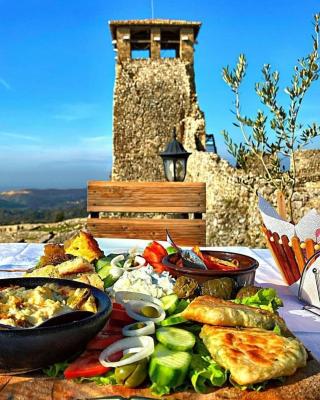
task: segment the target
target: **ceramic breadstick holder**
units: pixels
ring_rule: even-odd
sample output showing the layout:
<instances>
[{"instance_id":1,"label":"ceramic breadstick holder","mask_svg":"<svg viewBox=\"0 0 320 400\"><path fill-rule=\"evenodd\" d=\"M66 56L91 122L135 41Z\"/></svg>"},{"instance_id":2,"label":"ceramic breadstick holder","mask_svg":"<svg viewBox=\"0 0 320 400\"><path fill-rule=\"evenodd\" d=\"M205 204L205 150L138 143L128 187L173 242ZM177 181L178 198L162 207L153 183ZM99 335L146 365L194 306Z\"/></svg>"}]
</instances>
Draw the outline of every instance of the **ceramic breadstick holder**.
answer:
<instances>
[{"instance_id":1,"label":"ceramic breadstick holder","mask_svg":"<svg viewBox=\"0 0 320 400\"><path fill-rule=\"evenodd\" d=\"M264 224L262 229L267 241L267 245L270 250L277 265L282 275L283 279L288 285L292 285L300 280L307 262L309 258L313 256L316 252L320 250L320 246L317 242L316 232L319 232L320 224L320 216L316 210L311 210L295 225L281 218L269 202L259 195L259 208Z\"/></svg>"},{"instance_id":2,"label":"ceramic breadstick holder","mask_svg":"<svg viewBox=\"0 0 320 400\"><path fill-rule=\"evenodd\" d=\"M301 301L320 309L320 261L319 254L320 256L320 251L317 251L314 255L309 258L305 266L300 280L298 296Z\"/></svg>"}]
</instances>

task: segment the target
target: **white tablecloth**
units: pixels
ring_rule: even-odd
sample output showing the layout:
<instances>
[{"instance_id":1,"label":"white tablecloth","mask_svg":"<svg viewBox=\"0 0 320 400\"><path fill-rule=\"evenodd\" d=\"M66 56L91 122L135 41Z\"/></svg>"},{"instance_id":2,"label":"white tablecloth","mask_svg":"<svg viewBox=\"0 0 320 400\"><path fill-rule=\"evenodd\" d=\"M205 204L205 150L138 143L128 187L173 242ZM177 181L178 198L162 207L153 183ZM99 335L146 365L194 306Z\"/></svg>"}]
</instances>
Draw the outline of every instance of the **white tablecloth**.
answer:
<instances>
[{"instance_id":1,"label":"white tablecloth","mask_svg":"<svg viewBox=\"0 0 320 400\"><path fill-rule=\"evenodd\" d=\"M269 251L262 249L251 249L244 247L225 247L224 250L248 255L258 260L259 264L256 275L256 283L262 286L269 286L275 288L284 302L284 307L279 310L280 315L285 319L288 327L305 345L313 354L316 358L320 360L320 317L302 309L302 303L295 297L290 288L285 285ZM43 244L9 243L11 244L0 244L0 270L8 270L18 268L27 269L35 265L43 251ZM142 240L120 239L99 239L98 241L101 248L105 253L123 251L135 246L143 249L149 241ZM20 276L22 272L0 272L0 278L11 276ZM219 248L210 247L213 250Z\"/></svg>"}]
</instances>

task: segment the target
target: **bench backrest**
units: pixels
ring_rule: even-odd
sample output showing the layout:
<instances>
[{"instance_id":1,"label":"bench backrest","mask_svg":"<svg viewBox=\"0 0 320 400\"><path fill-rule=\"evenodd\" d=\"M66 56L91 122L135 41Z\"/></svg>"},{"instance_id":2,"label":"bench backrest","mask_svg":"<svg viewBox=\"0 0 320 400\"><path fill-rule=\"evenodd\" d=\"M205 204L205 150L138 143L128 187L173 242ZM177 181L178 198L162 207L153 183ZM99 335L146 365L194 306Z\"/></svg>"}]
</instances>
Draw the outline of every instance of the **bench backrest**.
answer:
<instances>
[{"instance_id":1,"label":"bench backrest","mask_svg":"<svg viewBox=\"0 0 320 400\"><path fill-rule=\"evenodd\" d=\"M206 183L168 182L121 182L99 181L88 181L87 208L89 215L87 223L89 231L96 237L135 238L158 240L166 240L166 228L174 239L179 245L206 245L206 227L205 222L202 218L202 214L206 212ZM163 219L153 218L100 218L99 212L152 213L181 214L181 218L167 218ZM195 219L188 219L189 214L193 214Z\"/></svg>"}]
</instances>

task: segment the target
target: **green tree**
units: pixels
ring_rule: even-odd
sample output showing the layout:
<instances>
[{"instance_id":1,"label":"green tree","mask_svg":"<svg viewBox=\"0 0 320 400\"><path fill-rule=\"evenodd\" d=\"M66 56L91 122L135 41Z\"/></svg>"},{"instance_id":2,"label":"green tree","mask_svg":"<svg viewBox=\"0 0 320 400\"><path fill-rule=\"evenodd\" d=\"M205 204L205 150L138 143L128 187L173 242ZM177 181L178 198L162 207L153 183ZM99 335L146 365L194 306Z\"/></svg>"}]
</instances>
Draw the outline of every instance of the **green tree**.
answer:
<instances>
[{"instance_id":1,"label":"green tree","mask_svg":"<svg viewBox=\"0 0 320 400\"><path fill-rule=\"evenodd\" d=\"M286 87L285 92L289 97L288 106L281 105L278 100L279 84L279 72L271 70L271 65L265 64L262 69L263 81L255 84L255 90L267 112L258 110L255 118L249 118L241 113L240 97L239 90L246 73L247 63L245 55L240 54L236 67L230 71L228 66L223 69L222 74L224 80L231 89L235 96L235 117L237 121L233 124L241 130L243 140L239 145L234 142L227 131L222 131L229 153L234 156L239 166L245 169L248 156L252 155L259 160L263 168L265 176L275 189L286 197L291 221L293 220L292 199L295 190L297 178L296 171L295 151L304 148L314 138L320 135L320 126L315 122L305 127L298 119L299 114L303 100L312 83L319 78L319 30L320 14L315 14L314 19L313 49L306 57L299 59L293 73L290 85ZM281 165L280 157L288 157L290 161L290 171L284 171ZM271 140L268 133L271 129L275 135L275 141Z\"/></svg>"}]
</instances>

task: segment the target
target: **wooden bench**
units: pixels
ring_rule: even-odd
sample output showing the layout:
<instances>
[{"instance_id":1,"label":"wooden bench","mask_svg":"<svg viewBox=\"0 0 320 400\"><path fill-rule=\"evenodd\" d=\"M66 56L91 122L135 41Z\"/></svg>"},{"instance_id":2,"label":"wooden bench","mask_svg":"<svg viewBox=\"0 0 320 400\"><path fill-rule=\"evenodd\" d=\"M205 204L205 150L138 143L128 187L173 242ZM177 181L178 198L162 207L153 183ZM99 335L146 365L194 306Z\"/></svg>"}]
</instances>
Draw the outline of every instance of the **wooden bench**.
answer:
<instances>
[{"instance_id":1,"label":"wooden bench","mask_svg":"<svg viewBox=\"0 0 320 400\"><path fill-rule=\"evenodd\" d=\"M121 182L99 181L89 181L87 195L87 210L89 214L87 225L88 230L96 237L135 238L155 240L166 240L166 228L170 233L173 239L180 245L197 245L206 246L206 224L201 215L206 212L206 183L168 182ZM182 214L181 219L127 218L115 218L101 217L99 212L151 213ZM193 214L194 218L189 220L189 214Z\"/></svg>"}]
</instances>

